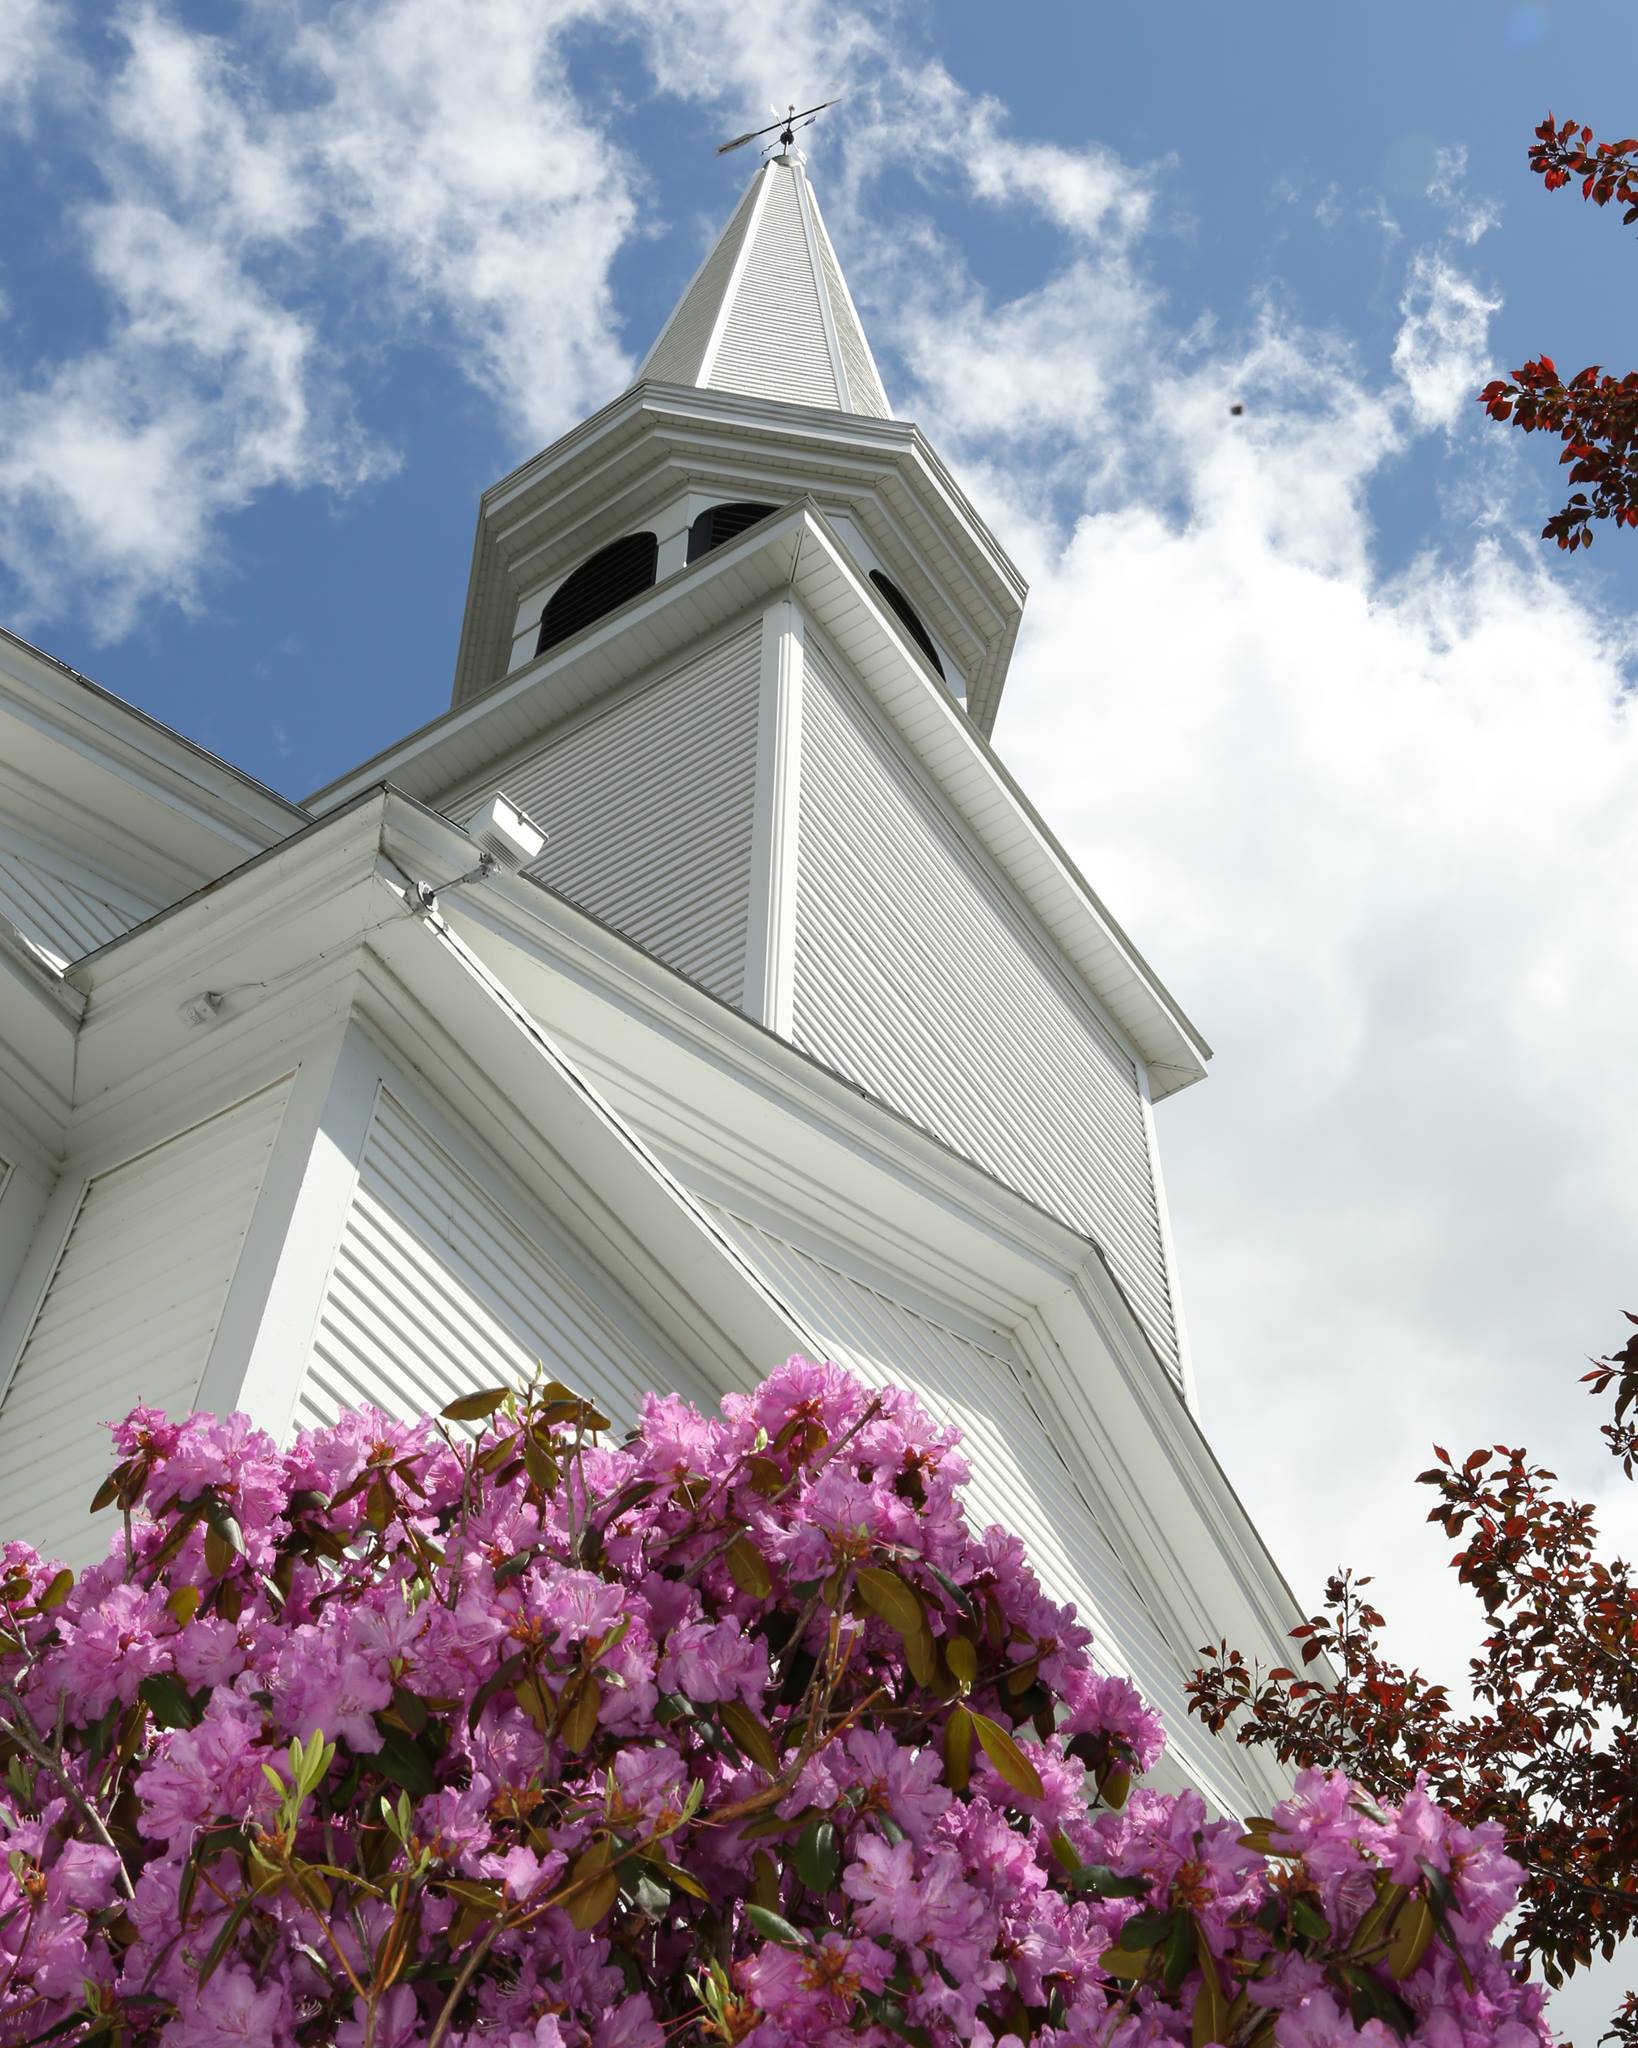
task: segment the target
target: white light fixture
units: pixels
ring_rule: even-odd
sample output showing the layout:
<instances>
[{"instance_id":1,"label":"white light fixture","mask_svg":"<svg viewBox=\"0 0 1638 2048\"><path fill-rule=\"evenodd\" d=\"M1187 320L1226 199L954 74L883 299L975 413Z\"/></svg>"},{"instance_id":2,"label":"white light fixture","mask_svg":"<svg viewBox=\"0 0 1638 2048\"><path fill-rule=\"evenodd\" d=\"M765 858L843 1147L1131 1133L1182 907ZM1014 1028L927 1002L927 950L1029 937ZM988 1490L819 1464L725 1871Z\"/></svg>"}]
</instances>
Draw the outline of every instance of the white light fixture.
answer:
<instances>
[{"instance_id":1,"label":"white light fixture","mask_svg":"<svg viewBox=\"0 0 1638 2048\"><path fill-rule=\"evenodd\" d=\"M491 793L467 823L467 831L480 850L478 866L438 886L436 890L424 880L414 883L414 898L422 911L435 911L439 894L488 879L498 871L517 873L538 859L545 846L548 834L498 790Z\"/></svg>"},{"instance_id":2,"label":"white light fixture","mask_svg":"<svg viewBox=\"0 0 1638 2048\"><path fill-rule=\"evenodd\" d=\"M468 822L467 830L478 846L491 856L497 865L509 872L518 872L539 858L547 842L547 834L501 792L496 789Z\"/></svg>"}]
</instances>

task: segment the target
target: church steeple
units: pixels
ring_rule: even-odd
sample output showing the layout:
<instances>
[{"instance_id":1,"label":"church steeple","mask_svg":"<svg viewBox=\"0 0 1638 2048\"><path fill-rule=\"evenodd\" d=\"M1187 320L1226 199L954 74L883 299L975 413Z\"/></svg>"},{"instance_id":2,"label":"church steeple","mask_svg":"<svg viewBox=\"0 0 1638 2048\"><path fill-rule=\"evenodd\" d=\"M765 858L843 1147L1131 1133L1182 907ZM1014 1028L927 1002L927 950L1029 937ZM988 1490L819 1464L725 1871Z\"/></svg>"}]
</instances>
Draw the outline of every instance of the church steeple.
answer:
<instances>
[{"instance_id":1,"label":"church steeple","mask_svg":"<svg viewBox=\"0 0 1638 2048\"><path fill-rule=\"evenodd\" d=\"M875 363L822 218L799 148L786 146L763 165L638 371L638 380L693 386L882 418L892 416Z\"/></svg>"}]
</instances>

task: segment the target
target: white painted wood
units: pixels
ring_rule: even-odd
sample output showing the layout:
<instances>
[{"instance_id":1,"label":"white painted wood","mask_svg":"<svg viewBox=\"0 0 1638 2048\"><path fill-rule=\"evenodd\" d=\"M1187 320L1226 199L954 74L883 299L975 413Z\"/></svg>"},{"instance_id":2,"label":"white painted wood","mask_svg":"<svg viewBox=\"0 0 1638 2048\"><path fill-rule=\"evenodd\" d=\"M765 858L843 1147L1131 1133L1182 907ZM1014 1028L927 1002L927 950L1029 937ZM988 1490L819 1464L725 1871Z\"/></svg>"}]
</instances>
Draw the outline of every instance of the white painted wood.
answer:
<instances>
[{"instance_id":1,"label":"white painted wood","mask_svg":"<svg viewBox=\"0 0 1638 2048\"><path fill-rule=\"evenodd\" d=\"M790 1035L793 997L794 927L798 850L802 680L804 623L799 607L787 599L769 609L763 620L754 825L751 853L750 900L743 1006L748 1014L786 1038Z\"/></svg>"},{"instance_id":2,"label":"white painted wood","mask_svg":"<svg viewBox=\"0 0 1638 2048\"><path fill-rule=\"evenodd\" d=\"M736 266L747 241L747 229L766 187L766 179L759 174L748 186L728 224L703 261L637 373L639 380L679 383L701 382L728 307L732 303Z\"/></svg>"},{"instance_id":3,"label":"white painted wood","mask_svg":"<svg viewBox=\"0 0 1638 2048\"><path fill-rule=\"evenodd\" d=\"M744 993L763 637L760 617L706 646L645 686L603 701L536 751L496 771L494 784L548 831L548 850L530 872L714 993L737 1004ZM477 808L479 791L454 806L463 818Z\"/></svg>"},{"instance_id":4,"label":"white painted wood","mask_svg":"<svg viewBox=\"0 0 1638 2048\"><path fill-rule=\"evenodd\" d=\"M698 316L710 319L696 372L686 375L685 381L704 386L712 380L727 327L738 300L773 185L771 166L765 165L755 178L714 255L707 262L701 276L708 289L701 296ZM720 259L725 251L731 251L731 263L723 264ZM720 289L719 302L711 303L711 292ZM666 346L663 334L656 353Z\"/></svg>"},{"instance_id":5,"label":"white painted wood","mask_svg":"<svg viewBox=\"0 0 1638 2048\"><path fill-rule=\"evenodd\" d=\"M0 842L0 912L59 969L124 933L138 918L95 895L82 881L46 863L37 852L26 854L13 845Z\"/></svg>"},{"instance_id":6,"label":"white painted wood","mask_svg":"<svg viewBox=\"0 0 1638 2048\"><path fill-rule=\"evenodd\" d=\"M281 1439L293 1415L303 1362L308 1355L336 1245L344 1225L374 1104L380 1058L360 1027L353 1022L336 1027L307 1049L300 1062L199 1391L198 1406L219 1414L241 1408Z\"/></svg>"},{"instance_id":7,"label":"white painted wood","mask_svg":"<svg viewBox=\"0 0 1638 2048\"><path fill-rule=\"evenodd\" d=\"M539 1212L525 1211L498 1178L483 1186L384 1087L379 1094L295 1411L299 1426L329 1423L345 1408L370 1404L402 1417L433 1413L460 1394L496 1384L523 1382L539 1367L598 1401L618 1425L631 1422L644 1391L676 1385L682 1376L673 1360L637 1348L633 1329L569 1243ZM703 1383L679 1387L691 1400L710 1401Z\"/></svg>"},{"instance_id":8,"label":"white painted wood","mask_svg":"<svg viewBox=\"0 0 1638 2048\"><path fill-rule=\"evenodd\" d=\"M892 415L875 359L823 220L811 182L806 185L808 208L824 277L834 312L837 335L847 380L849 411L885 418Z\"/></svg>"},{"instance_id":9,"label":"white painted wood","mask_svg":"<svg viewBox=\"0 0 1638 2048\"><path fill-rule=\"evenodd\" d=\"M0 1375L6 1374L13 1353L5 1347L3 1311L17 1286L49 1201L53 1178L41 1174L32 1158L20 1161L0 1160ZM4 1377L0 1377L0 1399L4 1392Z\"/></svg>"},{"instance_id":10,"label":"white painted wood","mask_svg":"<svg viewBox=\"0 0 1638 2048\"><path fill-rule=\"evenodd\" d=\"M1143 1102L1135 1062L1032 931L930 785L892 743L823 645L809 633L805 666L801 804L802 860L796 907L794 1041L870 1089L1011 1185L1093 1238L1107 1255L1170 1372L1179 1373L1178 1353Z\"/></svg>"},{"instance_id":11,"label":"white painted wood","mask_svg":"<svg viewBox=\"0 0 1638 2048\"><path fill-rule=\"evenodd\" d=\"M1137 1065L1149 1159L1157 1211L1177 1355L1177 1371L1184 1397L1191 1412L1198 1418L1199 1410L1197 1383L1180 1280L1180 1272L1169 1208L1153 1109L1151 1085L1146 1065L1140 1061Z\"/></svg>"},{"instance_id":12,"label":"white painted wood","mask_svg":"<svg viewBox=\"0 0 1638 2048\"><path fill-rule=\"evenodd\" d=\"M890 415L878 372L805 173L801 151L779 152L756 174L720 238L695 277L638 372L639 379L683 384L879 417Z\"/></svg>"},{"instance_id":13,"label":"white painted wood","mask_svg":"<svg viewBox=\"0 0 1638 2048\"><path fill-rule=\"evenodd\" d=\"M178 1415L192 1408L289 1091L286 1079L84 1183L72 1221L0 1409L0 1493L7 1529L78 1565L100 1551L108 1533L85 1510L110 1461L107 1437L95 1424L117 1418L140 1400Z\"/></svg>"},{"instance_id":14,"label":"white painted wood","mask_svg":"<svg viewBox=\"0 0 1638 2048\"><path fill-rule=\"evenodd\" d=\"M1167 1640L1106 1533L1113 1521L1067 1462L1067 1435L1007 1334L910 1305L876 1284L767 1227L716 1204L712 1213L740 1250L820 1341L826 1356L876 1385L898 1385L913 1391L936 1417L961 1429L972 1475L964 1496L974 1528L998 1524L1022 1540L1044 1588L1055 1600L1072 1604L1094 1635L1094 1654L1101 1667L1132 1679L1163 1718L1190 1774L1231 1811L1244 1790L1190 1729L1182 1682L1197 1660Z\"/></svg>"},{"instance_id":15,"label":"white painted wood","mask_svg":"<svg viewBox=\"0 0 1638 2048\"><path fill-rule=\"evenodd\" d=\"M807 405L847 409L827 331L827 302L803 220L801 168L776 157L766 169L767 195L749 240L747 256L715 356L700 381L716 388Z\"/></svg>"}]
</instances>

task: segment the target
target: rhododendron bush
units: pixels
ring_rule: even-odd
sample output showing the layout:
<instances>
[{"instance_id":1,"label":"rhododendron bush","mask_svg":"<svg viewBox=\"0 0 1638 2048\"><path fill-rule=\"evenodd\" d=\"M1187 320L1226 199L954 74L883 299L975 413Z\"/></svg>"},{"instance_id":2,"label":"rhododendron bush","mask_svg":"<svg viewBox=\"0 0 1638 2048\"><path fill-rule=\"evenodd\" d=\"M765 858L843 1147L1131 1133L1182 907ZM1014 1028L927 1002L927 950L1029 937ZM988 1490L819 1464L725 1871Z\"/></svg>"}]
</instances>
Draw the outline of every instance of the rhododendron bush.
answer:
<instances>
[{"instance_id":1,"label":"rhododendron bush","mask_svg":"<svg viewBox=\"0 0 1638 2048\"><path fill-rule=\"evenodd\" d=\"M1128 1684L1094 1668L1087 1631L1044 1595L1016 1541L964 1521L958 1441L901 1392L875 1392L834 1368L795 1361L709 1420L674 1398L652 1399L629 1440L610 1445L604 1420L561 1385L475 1396L415 1427L360 1413L281 1449L247 1422L136 1411L115 1431L120 1462L103 1493L126 1517L107 1560L77 1580L17 1542L0 1554L0 2042L336 2044L336 2048L693 2048L693 2044L1273 2043L1282 2048L1403 2039L1436 2048L1545 2042L1540 1995L1490 1945L1519 1881L1493 1829L1459 1827L1418 1791L1388 1809L1316 1770L1267 1819L1211 1820L1198 1796L1132 1787L1161 1751L1161 1729Z\"/></svg>"}]
</instances>

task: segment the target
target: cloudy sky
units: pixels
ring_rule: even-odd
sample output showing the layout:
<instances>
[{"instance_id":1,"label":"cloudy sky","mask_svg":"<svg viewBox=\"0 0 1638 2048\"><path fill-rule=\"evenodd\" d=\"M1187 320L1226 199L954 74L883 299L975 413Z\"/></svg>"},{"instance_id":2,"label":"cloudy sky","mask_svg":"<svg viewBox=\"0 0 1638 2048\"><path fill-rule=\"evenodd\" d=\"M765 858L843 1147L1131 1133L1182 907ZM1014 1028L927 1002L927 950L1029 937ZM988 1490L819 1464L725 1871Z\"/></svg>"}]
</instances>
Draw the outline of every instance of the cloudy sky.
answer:
<instances>
[{"instance_id":1,"label":"cloudy sky","mask_svg":"<svg viewBox=\"0 0 1638 2048\"><path fill-rule=\"evenodd\" d=\"M1338 1560L1374 1568L1405 1656L1451 1671L1469 1626L1411 1481L1431 1441L1526 1440L1627 1530L1574 1375L1638 1301L1638 1093L1634 633L1638 537L1565 562L1533 537L1556 488L1552 455L1484 425L1471 392L1532 352L1629 367L1638 237L1528 176L1525 146L1548 105L1616 134L1633 128L1638 27L1629 8L1390 0L1372 9L822 0L248 0L241 6L0 1L0 617L292 795L318 784L446 702L478 490L621 388L752 167L711 147L787 98L846 97L811 138L814 176L898 412L921 422L1027 573L1033 590L997 743L1218 1051L1211 1079L1161 1112L1201 1399L1220 1453L1301 1593Z\"/></svg>"}]
</instances>

